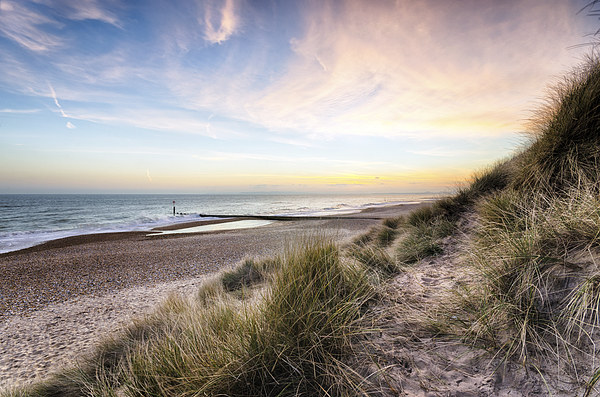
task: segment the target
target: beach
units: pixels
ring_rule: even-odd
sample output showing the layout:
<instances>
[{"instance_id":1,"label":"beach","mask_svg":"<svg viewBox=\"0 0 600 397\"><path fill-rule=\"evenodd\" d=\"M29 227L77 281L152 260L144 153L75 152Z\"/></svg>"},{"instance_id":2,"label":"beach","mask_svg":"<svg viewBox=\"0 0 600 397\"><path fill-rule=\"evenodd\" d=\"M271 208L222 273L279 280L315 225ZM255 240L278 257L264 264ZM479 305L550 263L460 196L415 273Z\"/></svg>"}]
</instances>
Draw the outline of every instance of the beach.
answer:
<instances>
[{"instance_id":1,"label":"beach","mask_svg":"<svg viewBox=\"0 0 600 397\"><path fill-rule=\"evenodd\" d=\"M27 249L0 255L0 389L21 385L45 378L53 372L73 365L80 358L91 352L96 343L116 332L135 318L149 312L172 293L193 294L203 279L248 257L266 257L280 254L299 237L319 233L333 236L342 245L378 224L384 219L405 214L424 204L405 204L370 208L357 213L329 218L276 221L260 227L197 233L172 234L148 236L149 232L130 232L83 235L53 241ZM169 230L201 226L202 222L180 224L165 228Z\"/></svg>"}]
</instances>

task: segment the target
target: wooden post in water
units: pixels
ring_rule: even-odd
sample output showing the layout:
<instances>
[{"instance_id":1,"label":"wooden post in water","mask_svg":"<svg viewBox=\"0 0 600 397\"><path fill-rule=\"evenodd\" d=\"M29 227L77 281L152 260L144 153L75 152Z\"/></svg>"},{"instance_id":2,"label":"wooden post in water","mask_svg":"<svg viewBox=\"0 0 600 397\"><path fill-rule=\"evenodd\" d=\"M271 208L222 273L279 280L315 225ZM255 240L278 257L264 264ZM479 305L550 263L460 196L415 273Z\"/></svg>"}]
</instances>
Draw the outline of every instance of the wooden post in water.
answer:
<instances>
[{"instance_id":1,"label":"wooden post in water","mask_svg":"<svg viewBox=\"0 0 600 397\"><path fill-rule=\"evenodd\" d=\"M173 216L174 216L176 215L175 202L173 199Z\"/></svg>"}]
</instances>

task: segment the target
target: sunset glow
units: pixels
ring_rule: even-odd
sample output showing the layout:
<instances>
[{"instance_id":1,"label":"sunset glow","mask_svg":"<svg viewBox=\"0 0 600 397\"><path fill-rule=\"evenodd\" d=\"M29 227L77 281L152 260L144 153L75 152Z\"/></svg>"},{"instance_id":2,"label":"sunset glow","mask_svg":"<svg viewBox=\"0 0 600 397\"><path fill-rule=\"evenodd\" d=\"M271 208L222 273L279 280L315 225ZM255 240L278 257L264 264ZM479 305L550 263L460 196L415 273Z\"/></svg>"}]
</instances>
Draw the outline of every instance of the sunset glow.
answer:
<instances>
[{"instance_id":1,"label":"sunset glow","mask_svg":"<svg viewBox=\"0 0 600 397\"><path fill-rule=\"evenodd\" d=\"M0 0L0 193L107 192L359 192L446 192L478 169L505 157L523 145L525 125L553 82L580 62L587 51L588 34L597 31L597 20L581 11L587 1L550 0L546 1L266 1L210 0L198 1Z\"/></svg>"}]
</instances>

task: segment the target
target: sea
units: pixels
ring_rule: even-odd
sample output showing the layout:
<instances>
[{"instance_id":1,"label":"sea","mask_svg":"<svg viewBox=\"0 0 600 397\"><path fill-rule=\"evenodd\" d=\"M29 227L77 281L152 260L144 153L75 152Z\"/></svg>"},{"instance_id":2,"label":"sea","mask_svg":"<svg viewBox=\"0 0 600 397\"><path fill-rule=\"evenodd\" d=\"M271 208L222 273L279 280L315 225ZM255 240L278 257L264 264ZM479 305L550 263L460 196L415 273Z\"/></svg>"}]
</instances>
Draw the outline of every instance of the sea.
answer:
<instances>
[{"instance_id":1,"label":"sea","mask_svg":"<svg viewBox=\"0 0 600 397\"><path fill-rule=\"evenodd\" d=\"M226 194L220 195L198 194L26 194L0 194L0 254L34 246L41 243L70 236L99 233L134 231L148 231L156 227L172 224L211 219L200 215L265 215L318 216L354 213L366 208L434 200L439 196L433 193L403 194ZM173 216L173 206L176 212Z\"/></svg>"}]
</instances>

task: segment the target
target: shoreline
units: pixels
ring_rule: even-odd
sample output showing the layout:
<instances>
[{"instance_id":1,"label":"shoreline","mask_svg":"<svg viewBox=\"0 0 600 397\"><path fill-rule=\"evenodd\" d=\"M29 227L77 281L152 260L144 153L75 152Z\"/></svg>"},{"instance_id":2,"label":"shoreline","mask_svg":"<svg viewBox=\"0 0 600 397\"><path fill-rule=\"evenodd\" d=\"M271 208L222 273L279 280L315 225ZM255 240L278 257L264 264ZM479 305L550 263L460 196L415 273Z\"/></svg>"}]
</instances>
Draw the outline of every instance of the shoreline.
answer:
<instances>
[{"instance_id":1,"label":"shoreline","mask_svg":"<svg viewBox=\"0 0 600 397\"><path fill-rule=\"evenodd\" d=\"M86 244L92 242L98 242L124 240L132 238L142 237L150 233L157 231L170 231L200 226L232 222L241 220L262 219L270 219L280 221L332 220L338 220L362 218L365 215L369 215L368 219L374 220L386 218L385 213L394 213L396 209L400 209L404 212L408 209L416 208L424 205L428 205L433 201L425 201L417 203L413 202L402 204L382 205L364 208L358 212L338 215L308 216L250 215L218 215L224 219L201 220L169 224L152 228L146 231L126 231L91 233L69 236L42 242L33 246L11 251L0 253L0 260L3 258L26 253L39 252L51 249L63 248L75 245ZM203 215L206 217L213 217L213 215ZM210 233L208 232L198 232L201 233ZM374 214L371 218L370 214Z\"/></svg>"},{"instance_id":2,"label":"shoreline","mask_svg":"<svg viewBox=\"0 0 600 397\"><path fill-rule=\"evenodd\" d=\"M299 236L317 232L334 236L338 242L344 243L365 232L386 218L402 215L428 203L380 207L369 211L369 219L361 218L360 213L347 215L344 219L277 221L259 228L145 237L146 232L130 232L80 236L63 239L39 246L0 255L0 389L29 383L45 378L53 371L72 364L83 354L89 353L95 344L131 321L132 317L139 317L153 308L173 291L187 295L193 292L203 279L248 257L265 257L279 254Z\"/></svg>"},{"instance_id":3,"label":"shoreline","mask_svg":"<svg viewBox=\"0 0 600 397\"><path fill-rule=\"evenodd\" d=\"M398 201L374 202L368 202L369 197L365 197L365 201L361 203L354 202L350 205L340 204L346 208L326 208L325 203L319 203L325 207L321 209L298 208L296 212L286 212L290 208L274 207L275 214L265 215L259 208L258 212L248 211L247 207L232 206L230 211L209 207L203 211L188 213L180 213L176 216L168 216L151 220L125 216L120 223L115 223L114 214L110 222L80 220L80 224L67 224L64 230L56 227L48 229L43 227L44 220L40 219L41 224L37 222L26 222L27 227L23 229L17 225L12 228L9 220L3 233L0 233L0 256L28 249L40 250L45 248L39 246L54 246L70 239L83 239L87 236L104 235L108 237L112 235L119 236L123 233L147 232L157 230L177 229L189 224L208 224L227 221L225 213L243 213L233 217L241 219L255 219L284 220L297 218L310 219L330 218L339 216L345 217L349 214L360 213L371 208L380 208L390 206L413 204L417 201L425 203L437 199L432 197L420 197L414 201L407 199ZM213 217L201 213L206 211L218 214ZM35 213L30 215L35 219ZM280 215L285 213L289 215Z\"/></svg>"}]
</instances>

